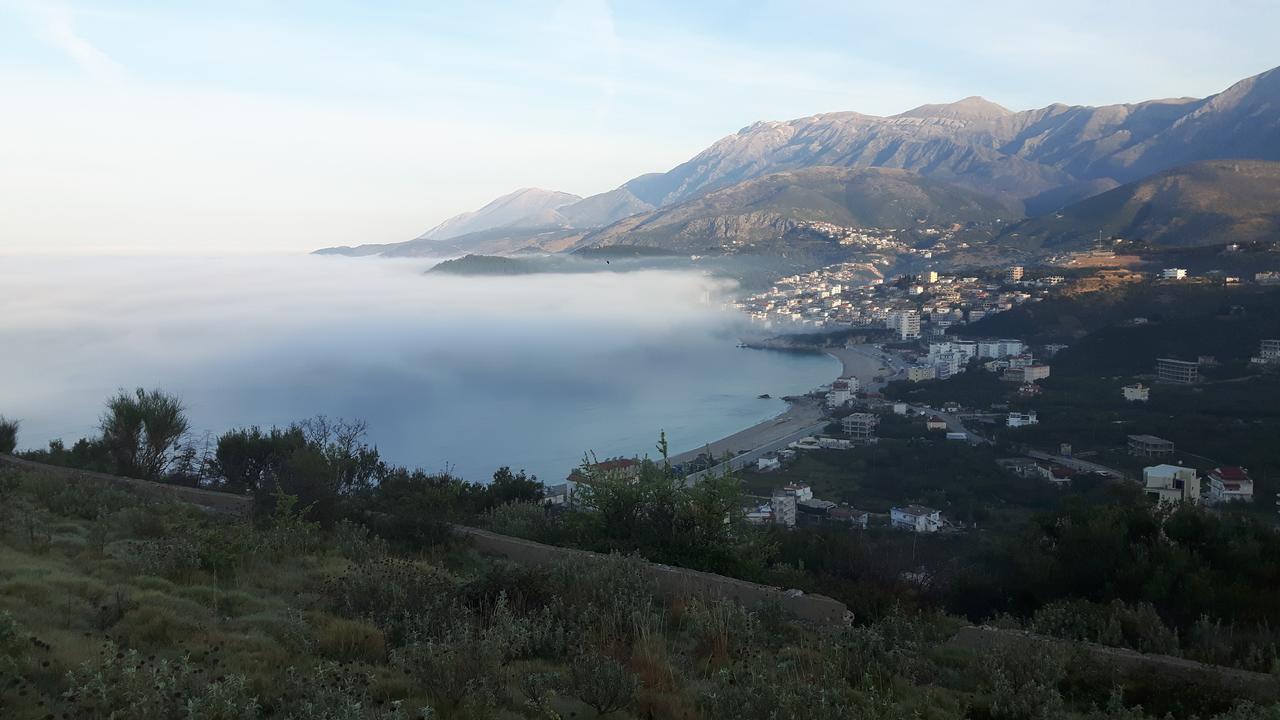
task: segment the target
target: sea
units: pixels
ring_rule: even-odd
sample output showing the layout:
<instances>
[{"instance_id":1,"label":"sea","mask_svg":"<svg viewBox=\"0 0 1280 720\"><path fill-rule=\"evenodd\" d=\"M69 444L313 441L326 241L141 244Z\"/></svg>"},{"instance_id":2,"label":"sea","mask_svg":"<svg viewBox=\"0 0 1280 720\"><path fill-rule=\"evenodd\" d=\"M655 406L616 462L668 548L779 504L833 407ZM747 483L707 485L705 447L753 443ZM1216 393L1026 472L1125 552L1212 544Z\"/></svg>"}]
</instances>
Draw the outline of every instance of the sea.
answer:
<instances>
[{"instance_id":1,"label":"sea","mask_svg":"<svg viewBox=\"0 0 1280 720\"><path fill-rule=\"evenodd\" d=\"M0 415L20 419L19 448L36 448L95 435L105 400L119 389L159 388L181 397L192 425L191 441L204 448L231 427L280 426L318 415L366 422L368 442L389 462L484 482L502 465L532 473L550 485L560 482L584 457L655 456L659 434L665 431L672 453L696 448L784 411L782 396L804 392L835 379L841 367L832 357L739 348L748 321L730 306L734 283L695 272L654 271L467 277L425 272L435 260L294 256L17 256L0 257Z\"/></svg>"}]
</instances>

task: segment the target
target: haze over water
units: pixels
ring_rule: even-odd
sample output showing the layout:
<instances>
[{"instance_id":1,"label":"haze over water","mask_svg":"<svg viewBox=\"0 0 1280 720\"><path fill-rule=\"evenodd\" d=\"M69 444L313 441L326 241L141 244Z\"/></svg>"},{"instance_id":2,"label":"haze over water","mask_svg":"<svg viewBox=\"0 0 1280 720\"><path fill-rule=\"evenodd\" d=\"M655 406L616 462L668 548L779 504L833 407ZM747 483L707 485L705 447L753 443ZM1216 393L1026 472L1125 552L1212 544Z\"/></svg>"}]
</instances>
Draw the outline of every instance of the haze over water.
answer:
<instances>
[{"instance_id":1,"label":"haze over water","mask_svg":"<svg viewBox=\"0 0 1280 720\"><path fill-rule=\"evenodd\" d=\"M784 403L756 396L800 393L834 379L840 368L832 358L736 349L742 317L722 306L729 284L690 272L650 272L469 278L422 274L432 261L296 257L169 258L12 256L0 264L0 414L22 419L19 447L43 447L52 437L72 441L93 434L105 399L119 387L161 387L184 398L195 435L246 425L276 426L319 414L367 420L370 439L390 462L434 470L450 467L469 480L485 480L500 465L527 469L550 483L558 482L590 449L600 457L649 453L664 428L675 452L691 449L781 412Z\"/></svg>"}]
</instances>

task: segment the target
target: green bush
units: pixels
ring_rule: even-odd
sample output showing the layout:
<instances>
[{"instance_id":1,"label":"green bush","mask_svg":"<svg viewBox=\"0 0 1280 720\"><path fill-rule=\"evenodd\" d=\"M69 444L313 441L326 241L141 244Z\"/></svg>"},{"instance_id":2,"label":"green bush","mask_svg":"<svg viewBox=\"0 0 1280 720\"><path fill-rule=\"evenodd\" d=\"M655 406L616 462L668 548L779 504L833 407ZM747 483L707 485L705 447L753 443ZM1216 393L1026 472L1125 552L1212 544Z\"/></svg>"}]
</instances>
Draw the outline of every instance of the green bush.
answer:
<instances>
[{"instance_id":1,"label":"green bush","mask_svg":"<svg viewBox=\"0 0 1280 720\"><path fill-rule=\"evenodd\" d=\"M135 650L123 650L108 642L103 648L98 662L87 662L69 675L67 688L62 697L67 712L78 717L109 718L175 718L185 720L256 720L262 716L257 698L251 695L242 676L230 674L209 679L202 668L194 666L185 657L174 660L145 658Z\"/></svg>"},{"instance_id":2,"label":"green bush","mask_svg":"<svg viewBox=\"0 0 1280 720\"><path fill-rule=\"evenodd\" d=\"M611 657L594 653L587 653L571 660L565 692L579 699L594 709L600 716L624 709L632 703L639 684L636 676Z\"/></svg>"},{"instance_id":3,"label":"green bush","mask_svg":"<svg viewBox=\"0 0 1280 720\"><path fill-rule=\"evenodd\" d=\"M386 647L384 635L378 628L360 621L341 618L327 618L315 627L313 633L315 649L323 656L330 659L343 662L359 661L374 664L385 661Z\"/></svg>"},{"instance_id":4,"label":"green bush","mask_svg":"<svg viewBox=\"0 0 1280 720\"><path fill-rule=\"evenodd\" d=\"M8 419L0 414L0 453L9 454L14 452L17 442L17 433L20 425L19 421Z\"/></svg>"}]
</instances>

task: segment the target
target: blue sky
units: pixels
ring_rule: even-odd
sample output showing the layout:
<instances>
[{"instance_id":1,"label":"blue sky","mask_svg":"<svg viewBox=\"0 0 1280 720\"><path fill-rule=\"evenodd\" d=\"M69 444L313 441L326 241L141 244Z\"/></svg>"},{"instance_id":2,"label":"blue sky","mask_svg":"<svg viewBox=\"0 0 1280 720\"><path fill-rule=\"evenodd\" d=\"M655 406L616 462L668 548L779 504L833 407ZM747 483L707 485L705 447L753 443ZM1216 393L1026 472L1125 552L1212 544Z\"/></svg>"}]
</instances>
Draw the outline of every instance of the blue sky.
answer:
<instances>
[{"instance_id":1,"label":"blue sky","mask_svg":"<svg viewBox=\"0 0 1280 720\"><path fill-rule=\"evenodd\" d=\"M1280 25L1280 3L1262 0L1216 3L1083 0L1047 11L1030 2L609 2L594 0L537 3L279 2L232 0L214 3L0 0L0 252L293 252L326 245L397 241L520 186L541 186L585 195L607 190L642 172L670 169L713 141L754 121L840 110L885 114L978 94L1017 110L1054 103L1101 104L1180 95L1203 96L1280 63L1272 32Z\"/></svg>"}]
</instances>

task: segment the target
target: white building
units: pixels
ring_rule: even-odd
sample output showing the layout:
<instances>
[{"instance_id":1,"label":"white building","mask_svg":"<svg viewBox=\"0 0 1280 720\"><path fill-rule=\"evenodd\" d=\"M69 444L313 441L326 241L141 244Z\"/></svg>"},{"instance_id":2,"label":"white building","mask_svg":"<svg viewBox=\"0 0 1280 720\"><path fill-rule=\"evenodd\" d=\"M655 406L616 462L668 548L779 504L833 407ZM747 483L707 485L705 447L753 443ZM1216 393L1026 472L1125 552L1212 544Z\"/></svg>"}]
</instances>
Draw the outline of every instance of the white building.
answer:
<instances>
[{"instance_id":1,"label":"white building","mask_svg":"<svg viewBox=\"0 0 1280 720\"><path fill-rule=\"evenodd\" d=\"M1025 345L1022 341L1014 339L999 339L997 340L985 340L977 342L978 357L983 358L999 359L1022 354L1025 350Z\"/></svg>"},{"instance_id":2,"label":"white building","mask_svg":"<svg viewBox=\"0 0 1280 720\"><path fill-rule=\"evenodd\" d=\"M779 458L772 456L765 456L757 459L757 469L762 472L774 471L780 469L781 465Z\"/></svg>"},{"instance_id":3,"label":"white building","mask_svg":"<svg viewBox=\"0 0 1280 720\"><path fill-rule=\"evenodd\" d=\"M1268 365L1280 364L1280 339L1263 339L1260 343L1259 354L1251 359L1252 363Z\"/></svg>"},{"instance_id":4,"label":"white building","mask_svg":"<svg viewBox=\"0 0 1280 720\"><path fill-rule=\"evenodd\" d=\"M1161 279L1174 280L1179 280L1187 278L1187 270L1184 268L1164 268L1161 274Z\"/></svg>"},{"instance_id":5,"label":"white building","mask_svg":"<svg viewBox=\"0 0 1280 720\"><path fill-rule=\"evenodd\" d=\"M1125 400L1133 402L1145 402L1149 401L1149 387L1145 386L1140 383L1136 383L1122 387L1122 393Z\"/></svg>"},{"instance_id":6,"label":"white building","mask_svg":"<svg viewBox=\"0 0 1280 720\"><path fill-rule=\"evenodd\" d=\"M1194 468L1165 464L1143 468L1144 489L1147 496L1159 504L1175 503L1185 501L1200 503L1200 480Z\"/></svg>"},{"instance_id":7,"label":"white building","mask_svg":"<svg viewBox=\"0 0 1280 720\"><path fill-rule=\"evenodd\" d=\"M839 407L853 400L860 384L858 378L854 377L842 377L833 382L832 389L827 395L827 403L829 407Z\"/></svg>"},{"instance_id":8,"label":"white building","mask_svg":"<svg viewBox=\"0 0 1280 720\"><path fill-rule=\"evenodd\" d=\"M797 520L797 499L795 495L790 495L781 490L774 490L769 506L772 513L772 522L788 527L795 527Z\"/></svg>"},{"instance_id":9,"label":"white building","mask_svg":"<svg viewBox=\"0 0 1280 720\"><path fill-rule=\"evenodd\" d=\"M1008 413L1006 420L1006 426L1012 428L1021 427L1038 424L1037 412L1032 411L1027 413L1013 412Z\"/></svg>"},{"instance_id":10,"label":"white building","mask_svg":"<svg viewBox=\"0 0 1280 720\"><path fill-rule=\"evenodd\" d=\"M1208 494L1208 501L1213 504L1228 502L1252 502L1254 495L1254 484L1246 469L1239 467L1225 466L1215 468L1207 474Z\"/></svg>"},{"instance_id":11,"label":"white building","mask_svg":"<svg viewBox=\"0 0 1280 720\"><path fill-rule=\"evenodd\" d=\"M914 504L903 507L895 507L891 508L890 518L892 527L910 530L919 533L929 533L936 532L941 529L942 523L940 511Z\"/></svg>"},{"instance_id":12,"label":"white building","mask_svg":"<svg viewBox=\"0 0 1280 720\"><path fill-rule=\"evenodd\" d=\"M905 310L889 314L886 321L887 326L897 332L901 340L920 338L920 313L915 310Z\"/></svg>"}]
</instances>

